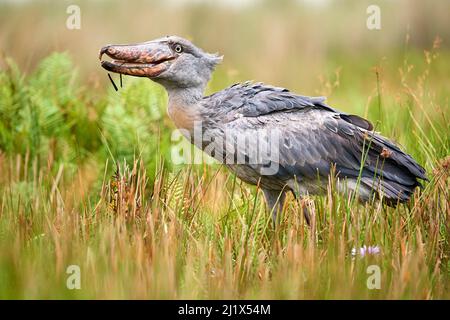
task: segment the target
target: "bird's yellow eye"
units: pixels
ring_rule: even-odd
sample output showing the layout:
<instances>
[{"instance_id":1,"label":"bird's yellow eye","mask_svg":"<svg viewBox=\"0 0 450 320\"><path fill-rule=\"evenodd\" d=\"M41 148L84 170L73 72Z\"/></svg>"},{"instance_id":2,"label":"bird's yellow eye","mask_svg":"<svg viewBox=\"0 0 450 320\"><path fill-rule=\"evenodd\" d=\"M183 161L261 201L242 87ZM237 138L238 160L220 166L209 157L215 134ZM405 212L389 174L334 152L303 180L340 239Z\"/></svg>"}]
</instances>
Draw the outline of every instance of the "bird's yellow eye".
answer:
<instances>
[{"instance_id":1,"label":"bird's yellow eye","mask_svg":"<svg viewBox=\"0 0 450 320\"><path fill-rule=\"evenodd\" d=\"M174 48L175 52L180 53L184 50L183 49L181 45L177 44L176 44Z\"/></svg>"}]
</instances>

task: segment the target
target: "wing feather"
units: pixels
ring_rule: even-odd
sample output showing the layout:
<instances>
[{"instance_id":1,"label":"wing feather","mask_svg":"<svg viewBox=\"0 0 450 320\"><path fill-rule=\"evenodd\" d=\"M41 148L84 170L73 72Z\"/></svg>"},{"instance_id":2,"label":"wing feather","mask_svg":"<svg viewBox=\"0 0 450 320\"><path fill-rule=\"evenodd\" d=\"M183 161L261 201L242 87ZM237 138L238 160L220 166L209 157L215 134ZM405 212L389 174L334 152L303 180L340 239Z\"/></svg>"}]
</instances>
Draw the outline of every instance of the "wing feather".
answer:
<instances>
[{"instance_id":1,"label":"wing feather","mask_svg":"<svg viewBox=\"0 0 450 320\"><path fill-rule=\"evenodd\" d=\"M235 146L235 157L248 160L258 153L259 144L263 142L267 145L273 145L274 141L268 141L271 132L277 132L279 136L277 143L278 153L277 158L262 154L259 163L247 163L252 175L263 174L261 170L269 165L276 165L279 169L270 177L278 182L294 178L312 180L318 177L328 177L332 165L336 166L337 174L343 177L357 178L361 170L362 182L373 189L381 187L390 198L404 200L408 198L416 186L420 185L417 179L426 179L425 170L409 155L403 152L389 140L371 131L373 127L370 122L358 116L346 114L326 105L324 97L309 97L293 94L286 89L250 82L238 84L206 98L205 103L209 112L222 113L223 117L216 117L223 120L220 124L223 130L227 132L227 143ZM248 139L248 147L240 148L236 146L238 139ZM362 170L361 165L363 154L367 154ZM245 175L246 170L241 170L241 174ZM266 134L260 135L261 130Z\"/></svg>"}]
</instances>

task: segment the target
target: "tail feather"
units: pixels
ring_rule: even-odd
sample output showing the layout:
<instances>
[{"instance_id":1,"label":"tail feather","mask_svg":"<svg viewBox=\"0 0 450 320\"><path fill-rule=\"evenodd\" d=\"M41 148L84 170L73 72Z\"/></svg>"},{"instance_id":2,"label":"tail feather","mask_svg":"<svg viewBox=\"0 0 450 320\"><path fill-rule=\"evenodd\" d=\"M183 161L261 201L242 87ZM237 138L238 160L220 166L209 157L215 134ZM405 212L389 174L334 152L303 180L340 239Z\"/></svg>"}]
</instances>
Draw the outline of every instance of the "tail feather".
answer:
<instances>
[{"instance_id":1,"label":"tail feather","mask_svg":"<svg viewBox=\"0 0 450 320\"><path fill-rule=\"evenodd\" d=\"M421 166L409 155L400 150L401 149L385 138L375 133L368 133L371 140L370 148L367 159L365 163L361 179L362 184L371 189L373 192L382 197L387 204L395 206L399 202L405 202L409 200L417 187L421 187L419 180L427 180L425 169Z\"/></svg>"},{"instance_id":2,"label":"tail feather","mask_svg":"<svg viewBox=\"0 0 450 320\"><path fill-rule=\"evenodd\" d=\"M375 193L378 197L384 200L388 205L395 206L399 202L405 202L409 200L414 191L417 186L406 186L392 181L380 179L374 180L367 177L363 177L360 182L367 187L372 191L372 195ZM368 198L363 200L369 200Z\"/></svg>"},{"instance_id":3,"label":"tail feather","mask_svg":"<svg viewBox=\"0 0 450 320\"><path fill-rule=\"evenodd\" d=\"M391 160L396 163L398 167L403 169L407 171L412 177L424 180L428 180L426 176L426 172L424 168L420 165L408 154L399 149L399 147L394 144L386 138L376 134L372 134L371 136L373 139L373 144L372 148L378 155L380 157L387 160Z\"/></svg>"}]
</instances>

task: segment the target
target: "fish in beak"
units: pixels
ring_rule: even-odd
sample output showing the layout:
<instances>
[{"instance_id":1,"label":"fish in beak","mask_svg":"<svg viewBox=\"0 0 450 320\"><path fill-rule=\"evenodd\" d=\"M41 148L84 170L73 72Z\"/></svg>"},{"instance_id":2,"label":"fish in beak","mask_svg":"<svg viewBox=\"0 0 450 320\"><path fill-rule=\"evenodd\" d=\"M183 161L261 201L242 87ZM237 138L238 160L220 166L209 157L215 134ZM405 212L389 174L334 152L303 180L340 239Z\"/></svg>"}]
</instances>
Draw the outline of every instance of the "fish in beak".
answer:
<instances>
[{"instance_id":1,"label":"fish in beak","mask_svg":"<svg viewBox=\"0 0 450 320\"><path fill-rule=\"evenodd\" d=\"M125 75L154 78L158 76L167 70L173 62L178 56L167 43L159 41L150 41L142 43L126 45L108 45L100 49L99 57L102 67L108 71ZM113 59L112 61L102 60L104 54Z\"/></svg>"}]
</instances>

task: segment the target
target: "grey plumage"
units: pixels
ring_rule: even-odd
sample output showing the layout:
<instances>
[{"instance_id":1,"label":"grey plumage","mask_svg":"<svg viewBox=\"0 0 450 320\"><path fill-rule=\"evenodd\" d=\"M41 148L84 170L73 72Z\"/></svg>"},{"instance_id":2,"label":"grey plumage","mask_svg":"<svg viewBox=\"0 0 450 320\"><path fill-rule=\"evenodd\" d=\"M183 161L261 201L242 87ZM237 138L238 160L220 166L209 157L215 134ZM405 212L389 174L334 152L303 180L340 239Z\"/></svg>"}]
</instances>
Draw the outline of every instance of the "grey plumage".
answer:
<instances>
[{"instance_id":1,"label":"grey plumage","mask_svg":"<svg viewBox=\"0 0 450 320\"><path fill-rule=\"evenodd\" d=\"M170 61L168 71L157 75L151 70L149 78L163 85L169 93L169 113L178 126L190 133L194 130L193 123L200 120L203 132L208 132L209 137L198 142L197 146L228 166L241 179L249 183L260 185L275 219L283 204L286 192L292 191L297 195L316 194L325 190L333 165L338 179L345 182L340 185L341 190L357 190L360 200L367 201L374 197L382 198L389 205L407 201L419 184L419 179L426 179L425 170L409 155L400 150L396 145L374 131L371 123L361 117L344 113L326 105L324 97L308 97L295 94L286 89L253 82L239 83L209 96L201 96L218 59L212 60L213 55L205 53L186 40L175 37L167 37L163 42L170 48L181 43L186 50L163 62ZM272 145L268 134L275 131L279 133L276 159L260 153L257 163L250 161L261 144ZM238 141L246 140L245 148L239 148ZM278 169L267 175L265 169L274 167ZM244 163L235 161L244 158Z\"/></svg>"},{"instance_id":2,"label":"grey plumage","mask_svg":"<svg viewBox=\"0 0 450 320\"><path fill-rule=\"evenodd\" d=\"M357 181L361 171L360 190L360 200L367 201L373 196L379 197L383 195L384 202L391 205L408 200L416 187L420 185L417 179L426 179L425 170L390 141L369 129L373 127L367 120L340 112L326 105L323 98L313 98L295 95L285 89L258 84L247 83L235 85L202 100L205 110L204 116L213 114L216 109L221 114L214 117L221 120L212 125L227 129L232 129L236 137L243 135L245 131L259 129L266 130L281 129L284 142L280 144L279 171L271 176L260 175L260 165L232 165L228 166L243 180L252 184L260 184L263 189L269 205L275 213L279 210L273 202L274 197L283 201L285 192L290 190L298 194L315 194L325 190L332 164L335 168L337 177L349 180L348 189L355 191ZM363 167L360 163L366 153L367 154ZM249 152L248 148L236 152ZM234 117L235 113L243 116Z\"/></svg>"}]
</instances>

